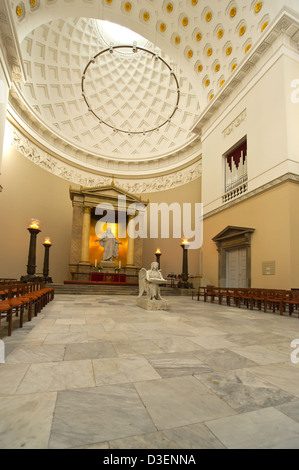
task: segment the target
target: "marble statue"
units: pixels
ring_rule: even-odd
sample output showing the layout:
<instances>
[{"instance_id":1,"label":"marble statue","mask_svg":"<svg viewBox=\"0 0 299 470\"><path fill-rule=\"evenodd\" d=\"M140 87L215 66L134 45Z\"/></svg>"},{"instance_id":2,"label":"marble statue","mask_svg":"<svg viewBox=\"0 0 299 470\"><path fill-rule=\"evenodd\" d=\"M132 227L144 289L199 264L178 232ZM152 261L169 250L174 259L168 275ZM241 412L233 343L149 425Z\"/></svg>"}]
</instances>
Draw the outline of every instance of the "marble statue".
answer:
<instances>
[{"instance_id":1,"label":"marble statue","mask_svg":"<svg viewBox=\"0 0 299 470\"><path fill-rule=\"evenodd\" d=\"M152 262L150 271L145 269L146 268L142 268L139 273L139 294L137 300L137 305L145 309L150 310L158 310L162 309L167 310L169 309L169 304L166 300L161 297L160 289L160 285L169 282L164 279L157 262ZM145 292L146 297L142 296Z\"/></svg>"},{"instance_id":2,"label":"marble statue","mask_svg":"<svg viewBox=\"0 0 299 470\"><path fill-rule=\"evenodd\" d=\"M108 228L106 232L98 239L97 240L104 249L103 257L103 261L112 261L114 257L115 258L118 259L119 245L123 243L121 242L120 242L116 239L115 235L111 232L111 228Z\"/></svg>"}]
</instances>

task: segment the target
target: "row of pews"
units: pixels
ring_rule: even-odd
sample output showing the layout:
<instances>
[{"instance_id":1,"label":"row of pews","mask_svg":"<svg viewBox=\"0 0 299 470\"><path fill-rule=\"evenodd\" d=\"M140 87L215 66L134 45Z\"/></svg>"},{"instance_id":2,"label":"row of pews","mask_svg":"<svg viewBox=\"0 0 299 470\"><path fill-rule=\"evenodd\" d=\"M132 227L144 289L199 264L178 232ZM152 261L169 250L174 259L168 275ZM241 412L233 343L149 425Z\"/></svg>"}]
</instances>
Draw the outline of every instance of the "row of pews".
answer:
<instances>
[{"instance_id":1,"label":"row of pews","mask_svg":"<svg viewBox=\"0 0 299 470\"><path fill-rule=\"evenodd\" d=\"M223 288L212 286L208 286L206 287L201 287L196 291L192 291L192 299L197 298L198 301L202 296L205 303L209 299L212 303L218 301L219 304L226 303L227 306L246 307L252 310L256 308L261 311L262 309L265 313L268 311L279 312L281 316L285 314L292 315L295 313L299 316L299 290L260 289L258 288Z\"/></svg>"},{"instance_id":2,"label":"row of pews","mask_svg":"<svg viewBox=\"0 0 299 470\"><path fill-rule=\"evenodd\" d=\"M24 315L26 310L27 316L27 321L31 321L33 315L37 316L44 306L48 304L54 297L54 288L48 287L45 286L45 282L39 282L23 283L19 282L14 279L0 279L0 325L3 320L7 322L7 335L11 337L13 324L13 317L19 317L19 325L21 329L24 322Z\"/></svg>"}]
</instances>

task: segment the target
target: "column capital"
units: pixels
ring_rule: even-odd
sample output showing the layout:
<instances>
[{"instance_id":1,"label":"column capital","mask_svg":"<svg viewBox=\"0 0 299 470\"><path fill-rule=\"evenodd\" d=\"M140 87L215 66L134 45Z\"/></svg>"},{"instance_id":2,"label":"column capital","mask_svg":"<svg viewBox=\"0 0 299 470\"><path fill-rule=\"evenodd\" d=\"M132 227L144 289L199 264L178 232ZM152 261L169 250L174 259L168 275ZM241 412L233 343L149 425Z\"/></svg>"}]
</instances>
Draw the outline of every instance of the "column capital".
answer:
<instances>
[{"instance_id":1,"label":"column capital","mask_svg":"<svg viewBox=\"0 0 299 470\"><path fill-rule=\"evenodd\" d=\"M83 212L85 213L89 213L90 215L92 208L92 207L87 206L83 206Z\"/></svg>"}]
</instances>

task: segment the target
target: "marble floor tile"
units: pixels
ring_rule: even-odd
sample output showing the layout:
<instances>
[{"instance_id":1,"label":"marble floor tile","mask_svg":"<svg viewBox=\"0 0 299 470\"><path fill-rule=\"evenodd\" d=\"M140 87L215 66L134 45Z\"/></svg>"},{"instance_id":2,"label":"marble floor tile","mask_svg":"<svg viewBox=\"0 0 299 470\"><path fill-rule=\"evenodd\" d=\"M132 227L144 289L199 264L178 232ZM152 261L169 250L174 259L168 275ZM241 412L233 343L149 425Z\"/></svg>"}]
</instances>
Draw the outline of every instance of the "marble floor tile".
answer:
<instances>
[{"instance_id":1,"label":"marble floor tile","mask_svg":"<svg viewBox=\"0 0 299 470\"><path fill-rule=\"evenodd\" d=\"M162 351L167 353L178 352L183 352L192 351L200 349L196 342L192 341L193 336L189 339L185 337L169 336L165 336L162 338L157 338L153 339L154 341Z\"/></svg>"},{"instance_id":2,"label":"marble floor tile","mask_svg":"<svg viewBox=\"0 0 299 470\"><path fill-rule=\"evenodd\" d=\"M229 333L228 331L227 340L232 342L238 345L242 346L249 345L247 346L259 344L263 345L275 343L280 343L285 341L285 337L281 335L268 333L266 330L265 332L261 332L253 334L248 334L243 332L239 334Z\"/></svg>"},{"instance_id":3,"label":"marble floor tile","mask_svg":"<svg viewBox=\"0 0 299 470\"><path fill-rule=\"evenodd\" d=\"M55 322L56 325L85 325L85 319L79 318L69 318L67 319L57 319Z\"/></svg>"},{"instance_id":4,"label":"marble floor tile","mask_svg":"<svg viewBox=\"0 0 299 470\"><path fill-rule=\"evenodd\" d=\"M44 344L53 344L51 345L58 344L79 343L88 342L88 336L87 332L83 331L79 331L72 333L68 332L50 333L47 334L44 340Z\"/></svg>"},{"instance_id":5,"label":"marble floor tile","mask_svg":"<svg viewBox=\"0 0 299 470\"><path fill-rule=\"evenodd\" d=\"M97 359L92 361L94 370L96 385L109 384L118 384L130 382L136 382L156 379L160 379L161 377L144 357L131 356L122 358L123 357L104 359Z\"/></svg>"},{"instance_id":6,"label":"marble floor tile","mask_svg":"<svg viewBox=\"0 0 299 470\"><path fill-rule=\"evenodd\" d=\"M12 395L15 393L24 377L30 366L29 364L17 364L5 363L0 365L0 396Z\"/></svg>"},{"instance_id":7,"label":"marble floor tile","mask_svg":"<svg viewBox=\"0 0 299 470\"><path fill-rule=\"evenodd\" d=\"M199 358L202 362L206 364L213 369L218 370L227 370L244 368L256 366L258 364L253 361L247 358L227 349L219 349L215 350L210 350L194 352L194 355Z\"/></svg>"},{"instance_id":8,"label":"marble floor tile","mask_svg":"<svg viewBox=\"0 0 299 470\"><path fill-rule=\"evenodd\" d=\"M61 295L45 307L41 313L25 324L23 329L15 328L11 337L5 338L6 364L0 364L0 435L5 449L9 438L14 440L15 448L75 448L89 449L128 448L207 448L264 446L298 448L299 392L299 365L291 363L291 341L299 330L297 318L194 301L187 297L169 297L171 310L148 312L136 306L136 296L127 296ZM8 439L4 434L5 419ZM20 430L15 422L20 418ZM26 439L21 439L21 433L26 434Z\"/></svg>"},{"instance_id":9,"label":"marble floor tile","mask_svg":"<svg viewBox=\"0 0 299 470\"><path fill-rule=\"evenodd\" d=\"M95 384L92 365L90 360L75 361L53 362L37 364L31 364L16 393L18 394L33 393L71 389L96 386Z\"/></svg>"},{"instance_id":10,"label":"marble floor tile","mask_svg":"<svg viewBox=\"0 0 299 470\"><path fill-rule=\"evenodd\" d=\"M298 398L299 398L299 364L288 364L285 363L281 364L271 364L258 367L251 369L251 372L259 377L261 377L265 380Z\"/></svg>"},{"instance_id":11,"label":"marble floor tile","mask_svg":"<svg viewBox=\"0 0 299 470\"><path fill-rule=\"evenodd\" d=\"M88 449L93 450L106 449L110 449L109 443L107 442L102 442L98 443L88 444L84 445L70 448L72 450L76 449L79 450L83 449L88 450Z\"/></svg>"},{"instance_id":12,"label":"marble floor tile","mask_svg":"<svg viewBox=\"0 0 299 470\"><path fill-rule=\"evenodd\" d=\"M62 361L64 356L65 350L65 345L58 345L54 348L50 345L36 345L26 344L28 345L20 346L17 348L7 357L6 362L11 364L16 363L37 363L53 361L53 362Z\"/></svg>"},{"instance_id":13,"label":"marble floor tile","mask_svg":"<svg viewBox=\"0 0 299 470\"><path fill-rule=\"evenodd\" d=\"M91 328L95 326L95 325L100 328L101 328L102 331L105 331L104 327L102 326L103 320L103 316L95 315L91 315L87 314L89 315L85 315L85 319L86 325L89 325L90 327Z\"/></svg>"},{"instance_id":14,"label":"marble floor tile","mask_svg":"<svg viewBox=\"0 0 299 470\"><path fill-rule=\"evenodd\" d=\"M191 353L166 353L162 354L159 354L147 356L146 357L150 363L159 374L161 377L166 378L182 376L186 376L187 375L191 376L196 374L205 373L211 372L211 369L194 355Z\"/></svg>"},{"instance_id":15,"label":"marble floor tile","mask_svg":"<svg viewBox=\"0 0 299 470\"><path fill-rule=\"evenodd\" d=\"M19 396L1 397L0 404L0 449L47 449L52 423L54 409L56 401L56 392L48 392L50 393L32 394Z\"/></svg>"},{"instance_id":16,"label":"marble floor tile","mask_svg":"<svg viewBox=\"0 0 299 470\"><path fill-rule=\"evenodd\" d=\"M58 393L57 402L55 410L49 448L55 449L70 448L87 445L86 444L90 445L126 437L138 434L143 434L155 431L155 428L142 403L133 385L129 384L123 384L119 385L115 385L96 387L89 389L83 389L79 391L66 391Z\"/></svg>"},{"instance_id":17,"label":"marble floor tile","mask_svg":"<svg viewBox=\"0 0 299 470\"><path fill-rule=\"evenodd\" d=\"M117 354L122 355L136 355L156 354L163 353L163 351L154 341L145 339L144 340L130 341L124 341L116 342L118 341L113 342Z\"/></svg>"},{"instance_id":18,"label":"marble floor tile","mask_svg":"<svg viewBox=\"0 0 299 470\"><path fill-rule=\"evenodd\" d=\"M198 336L189 338L192 342L206 349L221 349L225 348L229 349L233 347L234 343L231 342L226 339L226 335L212 335L204 336L206 335L202 335Z\"/></svg>"},{"instance_id":19,"label":"marble floor tile","mask_svg":"<svg viewBox=\"0 0 299 470\"><path fill-rule=\"evenodd\" d=\"M279 343L267 344L266 347L268 351L274 351L274 354L279 353L282 357L283 355L283 361L279 361L282 362L289 362L290 360L290 355L293 350L291 347L291 341L287 340L285 342Z\"/></svg>"},{"instance_id":20,"label":"marble floor tile","mask_svg":"<svg viewBox=\"0 0 299 470\"><path fill-rule=\"evenodd\" d=\"M230 350L255 362L262 365L265 364L277 363L286 361L286 356L279 353L264 346L260 345L252 345L250 346L234 347L230 348Z\"/></svg>"},{"instance_id":21,"label":"marble floor tile","mask_svg":"<svg viewBox=\"0 0 299 470\"><path fill-rule=\"evenodd\" d=\"M206 423L208 427L221 442L229 449L299 449L299 424L288 417L275 408L267 408L250 412L235 416L210 421Z\"/></svg>"},{"instance_id":22,"label":"marble floor tile","mask_svg":"<svg viewBox=\"0 0 299 470\"><path fill-rule=\"evenodd\" d=\"M156 427L160 430L201 422L218 417L229 416L235 414L235 411L212 393L194 377L186 376L135 383L135 386L142 400Z\"/></svg>"},{"instance_id":23,"label":"marble floor tile","mask_svg":"<svg viewBox=\"0 0 299 470\"><path fill-rule=\"evenodd\" d=\"M34 330L28 334L24 339L23 343L26 344L43 344L48 334L48 332L41 331L37 331L35 332Z\"/></svg>"},{"instance_id":24,"label":"marble floor tile","mask_svg":"<svg viewBox=\"0 0 299 470\"><path fill-rule=\"evenodd\" d=\"M118 331L108 332L103 331L102 329L98 329L98 325L95 325L95 327L91 329L86 329L88 341L108 341L115 342L128 341L128 337L127 333Z\"/></svg>"},{"instance_id":25,"label":"marble floor tile","mask_svg":"<svg viewBox=\"0 0 299 470\"><path fill-rule=\"evenodd\" d=\"M111 319L104 319L102 323L101 324L104 329L106 332L111 331L115 331L132 330L134 331L135 330L134 325L128 323L118 322L110 318Z\"/></svg>"},{"instance_id":26,"label":"marble floor tile","mask_svg":"<svg viewBox=\"0 0 299 470\"><path fill-rule=\"evenodd\" d=\"M204 373L196 376L202 383L220 398L239 413L243 413L252 410L274 406L293 401L294 397L290 394L256 376L250 372L251 368L247 369L249 370L244 369Z\"/></svg>"},{"instance_id":27,"label":"marble floor tile","mask_svg":"<svg viewBox=\"0 0 299 470\"><path fill-rule=\"evenodd\" d=\"M113 357L117 355L115 350L111 342L87 342L83 343L73 343L65 345L65 352L64 359L65 361L74 360L94 359L99 358L104 358Z\"/></svg>"},{"instance_id":28,"label":"marble floor tile","mask_svg":"<svg viewBox=\"0 0 299 470\"><path fill-rule=\"evenodd\" d=\"M109 442L110 449L225 449L223 445L211 432L204 424L200 423L157 432L134 436L127 438L119 439Z\"/></svg>"},{"instance_id":29,"label":"marble floor tile","mask_svg":"<svg viewBox=\"0 0 299 470\"><path fill-rule=\"evenodd\" d=\"M52 325L48 325L40 324L35 327L34 332L37 336L37 334L43 335L51 333L54 333L69 332L70 328L71 327L67 324L61 325L56 325L55 323Z\"/></svg>"},{"instance_id":30,"label":"marble floor tile","mask_svg":"<svg viewBox=\"0 0 299 470\"><path fill-rule=\"evenodd\" d=\"M299 422L299 400L297 400L278 406L274 407L277 409L288 416L294 420L294 421Z\"/></svg>"}]
</instances>

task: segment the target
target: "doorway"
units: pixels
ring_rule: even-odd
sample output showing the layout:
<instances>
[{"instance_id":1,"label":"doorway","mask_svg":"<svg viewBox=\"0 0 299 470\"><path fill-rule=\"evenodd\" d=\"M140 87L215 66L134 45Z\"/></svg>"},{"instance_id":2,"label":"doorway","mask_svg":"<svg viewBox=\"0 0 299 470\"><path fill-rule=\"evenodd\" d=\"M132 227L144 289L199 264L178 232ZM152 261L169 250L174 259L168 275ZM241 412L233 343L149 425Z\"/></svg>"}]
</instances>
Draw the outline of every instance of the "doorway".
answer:
<instances>
[{"instance_id":1,"label":"doorway","mask_svg":"<svg viewBox=\"0 0 299 470\"><path fill-rule=\"evenodd\" d=\"M251 239L254 229L245 227L228 226L212 239L215 241L219 255L218 276L218 287L244 288L251 288Z\"/></svg>"},{"instance_id":2,"label":"doorway","mask_svg":"<svg viewBox=\"0 0 299 470\"><path fill-rule=\"evenodd\" d=\"M226 287L237 288L247 288L247 253L246 248L239 248L241 249L228 250L226 254Z\"/></svg>"}]
</instances>

